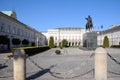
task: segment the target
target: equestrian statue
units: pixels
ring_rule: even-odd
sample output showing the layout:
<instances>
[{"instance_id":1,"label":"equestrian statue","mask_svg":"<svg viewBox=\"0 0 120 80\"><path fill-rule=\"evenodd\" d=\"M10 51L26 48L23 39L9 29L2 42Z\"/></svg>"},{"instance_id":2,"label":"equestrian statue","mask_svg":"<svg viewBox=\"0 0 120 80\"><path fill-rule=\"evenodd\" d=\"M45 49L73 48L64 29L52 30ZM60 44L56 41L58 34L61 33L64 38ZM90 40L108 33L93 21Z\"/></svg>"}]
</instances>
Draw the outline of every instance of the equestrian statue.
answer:
<instances>
[{"instance_id":1,"label":"equestrian statue","mask_svg":"<svg viewBox=\"0 0 120 80\"><path fill-rule=\"evenodd\" d=\"M86 26L86 30L90 30L88 31L92 30L93 26L92 19L89 15L88 18L84 18L87 20Z\"/></svg>"}]
</instances>

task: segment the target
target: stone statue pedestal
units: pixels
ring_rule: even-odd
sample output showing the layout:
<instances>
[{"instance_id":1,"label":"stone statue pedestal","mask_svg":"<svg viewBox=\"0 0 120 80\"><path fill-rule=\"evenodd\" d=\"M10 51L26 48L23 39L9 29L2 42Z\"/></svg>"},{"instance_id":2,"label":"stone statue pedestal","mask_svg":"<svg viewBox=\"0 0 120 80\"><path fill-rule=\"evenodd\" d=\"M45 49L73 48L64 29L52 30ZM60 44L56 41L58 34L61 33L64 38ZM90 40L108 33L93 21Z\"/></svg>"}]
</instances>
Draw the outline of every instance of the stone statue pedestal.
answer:
<instances>
[{"instance_id":1,"label":"stone statue pedestal","mask_svg":"<svg viewBox=\"0 0 120 80\"><path fill-rule=\"evenodd\" d=\"M92 32L88 32L84 34L83 35L83 47L87 48L89 50L93 50L97 48L97 32L93 31Z\"/></svg>"}]
</instances>

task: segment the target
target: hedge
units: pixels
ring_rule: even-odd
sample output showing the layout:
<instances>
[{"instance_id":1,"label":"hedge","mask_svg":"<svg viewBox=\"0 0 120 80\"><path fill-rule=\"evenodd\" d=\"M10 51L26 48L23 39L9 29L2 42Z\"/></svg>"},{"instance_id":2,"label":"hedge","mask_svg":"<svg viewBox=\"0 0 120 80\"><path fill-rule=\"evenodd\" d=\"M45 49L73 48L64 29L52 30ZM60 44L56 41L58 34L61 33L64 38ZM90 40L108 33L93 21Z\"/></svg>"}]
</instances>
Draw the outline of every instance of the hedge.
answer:
<instances>
[{"instance_id":1,"label":"hedge","mask_svg":"<svg viewBox=\"0 0 120 80\"><path fill-rule=\"evenodd\" d=\"M49 46L38 46L40 47L35 46L33 47L26 47L16 48L12 48L12 50L13 54L15 50L19 49L23 49L25 52L25 54L28 54L26 55L31 56L39 53L47 50L50 49Z\"/></svg>"},{"instance_id":2,"label":"hedge","mask_svg":"<svg viewBox=\"0 0 120 80\"><path fill-rule=\"evenodd\" d=\"M61 51L60 50L56 50L55 53L59 55L61 54Z\"/></svg>"},{"instance_id":3,"label":"hedge","mask_svg":"<svg viewBox=\"0 0 120 80\"><path fill-rule=\"evenodd\" d=\"M112 45L111 48L120 48L120 45Z\"/></svg>"}]
</instances>

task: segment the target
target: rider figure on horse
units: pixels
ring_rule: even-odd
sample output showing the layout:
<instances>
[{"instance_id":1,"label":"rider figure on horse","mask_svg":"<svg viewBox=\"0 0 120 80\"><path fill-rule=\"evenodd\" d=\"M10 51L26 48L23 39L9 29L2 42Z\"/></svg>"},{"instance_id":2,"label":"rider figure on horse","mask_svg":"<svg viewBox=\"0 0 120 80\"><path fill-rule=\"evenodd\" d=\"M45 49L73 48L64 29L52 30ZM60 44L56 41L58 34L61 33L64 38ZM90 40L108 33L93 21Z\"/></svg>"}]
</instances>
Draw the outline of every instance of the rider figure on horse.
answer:
<instances>
[{"instance_id":1,"label":"rider figure on horse","mask_svg":"<svg viewBox=\"0 0 120 80\"><path fill-rule=\"evenodd\" d=\"M86 26L86 30L90 30L89 31L93 28L92 19L89 15L88 18L84 18L87 20Z\"/></svg>"}]
</instances>

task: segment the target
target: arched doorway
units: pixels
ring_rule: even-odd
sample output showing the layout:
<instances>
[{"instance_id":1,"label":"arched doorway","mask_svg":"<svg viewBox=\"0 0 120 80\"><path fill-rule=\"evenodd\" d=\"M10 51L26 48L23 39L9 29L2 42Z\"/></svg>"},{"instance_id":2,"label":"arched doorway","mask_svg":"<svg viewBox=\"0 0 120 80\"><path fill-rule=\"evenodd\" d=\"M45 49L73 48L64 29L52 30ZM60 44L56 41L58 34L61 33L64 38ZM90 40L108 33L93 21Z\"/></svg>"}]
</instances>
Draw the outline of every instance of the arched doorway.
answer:
<instances>
[{"instance_id":1,"label":"arched doorway","mask_svg":"<svg viewBox=\"0 0 120 80\"><path fill-rule=\"evenodd\" d=\"M71 46L71 42L69 42L69 46Z\"/></svg>"},{"instance_id":2,"label":"arched doorway","mask_svg":"<svg viewBox=\"0 0 120 80\"><path fill-rule=\"evenodd\" d=\"M80 42L77 44L80 45Z\"/></svg>"},{"instance_id":3,"label":"arched doorway","mask_svg":"<svg viewBox=\"0 0 120 80\"><path fill-rule=\"evenodd\" d=\"M74 46L74 42L72 42L72 46Z\"/></svg>"},{"instance_id":4,"label":"arched doorway","mask_svg":"<svg viewBox=\"0 0 120 80\"><path fill-rule=\"evenodd\" d=\"M75 42L75 46L77 46L77 42Z\"/></svg>"}]
</instances>

